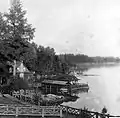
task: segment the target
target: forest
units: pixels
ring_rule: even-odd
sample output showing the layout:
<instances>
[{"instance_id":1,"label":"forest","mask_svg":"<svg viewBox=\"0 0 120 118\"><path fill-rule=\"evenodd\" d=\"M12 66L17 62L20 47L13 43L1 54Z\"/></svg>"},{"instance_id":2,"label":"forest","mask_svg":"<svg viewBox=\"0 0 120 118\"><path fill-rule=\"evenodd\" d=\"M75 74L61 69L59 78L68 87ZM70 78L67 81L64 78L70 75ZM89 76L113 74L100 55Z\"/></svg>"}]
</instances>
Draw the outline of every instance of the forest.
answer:
<instances>
[{"instance_id":1,"label":"forest","mask_svg":"<svg viewBox=\"0 0 120 118\"><path fill-rule=\"evenodd\" d=\"M116 63L120 62L120 58L118 57L110 57L112 56L107 57L97 56L93 57L83 54L60 54L59 56L62 60L66 60L68 62L73 64L84 63L114 63L112 62Z\"/></svg>"}]
</instances>

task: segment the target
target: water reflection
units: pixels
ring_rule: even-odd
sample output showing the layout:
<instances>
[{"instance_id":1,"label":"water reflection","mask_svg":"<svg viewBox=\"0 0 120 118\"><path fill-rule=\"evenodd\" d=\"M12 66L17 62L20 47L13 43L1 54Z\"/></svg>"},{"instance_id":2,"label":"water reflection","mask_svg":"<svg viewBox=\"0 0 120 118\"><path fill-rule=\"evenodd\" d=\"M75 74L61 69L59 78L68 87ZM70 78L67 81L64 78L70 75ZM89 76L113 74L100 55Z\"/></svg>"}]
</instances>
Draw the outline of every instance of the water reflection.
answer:
<instances>
[{"instance_id":1,"label":"water reflection","mask_svg":"<svg viewBox=\"0 0 120 118\"><path fill-rule=\"evenodd\" d=\"M80 93L88 93L89 89L90 88L85 88L77 90L72 93L72 96L79 96Z\"/></svg>"},{"instance_id":2,"label":"water reflection","mask_svg":"<svg viewBox=\"0 0 120 118\"><path fill-rule=\"evenodd\" d=\"M84 76L83 79L89 84L90 88L88 92L78 91L75 93L80 97L74 102L65 102L62 104L77 108L84 108L84 106L85 106L91 110L100 112L105 105L108 110L108 112L116 115L120 115L120 66L115 66L117 67L108 67L96 68L88 70L85 74L91 74L100 75L98 76Z\"/></svg>"}]
</instances>

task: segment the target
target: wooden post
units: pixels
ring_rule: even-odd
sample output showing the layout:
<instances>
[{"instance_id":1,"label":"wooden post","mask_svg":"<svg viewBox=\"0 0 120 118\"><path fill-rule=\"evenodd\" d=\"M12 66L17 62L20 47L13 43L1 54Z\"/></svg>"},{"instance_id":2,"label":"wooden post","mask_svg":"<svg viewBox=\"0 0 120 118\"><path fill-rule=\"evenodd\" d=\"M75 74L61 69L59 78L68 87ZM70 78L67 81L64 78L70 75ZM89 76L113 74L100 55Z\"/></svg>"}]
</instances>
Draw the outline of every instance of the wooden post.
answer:
<instances>
[{"instance_id":1,"label":"wooden post","mask_svg":"<svg viewBox=\"0 0 120 118\"><path fill-rule=\"evenodd\" d=\"M26 95L24 95L24 102L26 102Z\"/></svg>"},{"instance_id":2,"label":"wooden post","mask_svg":"<svg viewBox=\"0 0 120 118\"><path fill-rule=\"evenodd\" d=\"M60 108L60 118L64 117L62 115L62 108Z\"/></svg>"},{"instance_id":3,"label":"wooden post","mask_svg":"<svg viewBox=\"0 0 120 118\"><path fill-rule=\"evenodd\" d=\"M8 113L9 108L8 110L8 104L7 106L7 109L6 109Z\"/></svg>"},{"instance_id":4,"label":"wooden post","mask_svg":"<svg viewBox=\"0 0 120 118\"><path fill-rule=\"evenodd\" d=\"M38 106L40 106L40 96L37 91L37 96Z\"/></svg>"},{"instance_id":5,"label":"wooden post","mask_svg":"<svg viewBox=\"0 0 120 118\"><path fill-rule=\"evenodd\" d=\"M42 109L42 118L44 118L44 106Z\"/></svg>"},{"instance_id":6,"label":"wooden post","mask_svg":"<svg viewBox=\"0 0 120 118\"><path fill-rule=\"evenodd\" d=\"M68 117L68 107L66 105L66 118Z\"/></svg>"},{"instance_id":7,"label":"wooden post","mask_svg":"<svg viewBox=\"0 0 120 118\"><path fill-rule=\"evenodd\" d=\"M45 91L47 94L47 85L45 85Z\"/></svg>"},{"instance_id":8,"label":"wooden post","mask_svg":"<svg viewBox=\"0 0 120 118\"><path fill-rule=\"evenodd\" d=\"M18 111L19 113L18 108L18 107L16 107L16 117L18 117Z\"/></svg>"},{"instance_id":9,"label":"wooden post","mask_svg":"<svg viewBox=\"0 0 120 118\"><path fill-rule=\"evenodd\" d=\"M33 111L34 107L32 105L32 113L34 113L34 109Z\"/></svg>"},{"instance_id":10,"label":"wooden post","mask_svg":"<svg viewBox=\"0 0 120 118\"><path fill-rule=\"evenodd\" d=\"M51 84L50 86L50 95L51 93Z\"/></svg>"},{"instance_id":11,"label":"wooden post","mask_svg":"<svg viewBox=\"0 0 120 118\"><path fill-rule=\"evenodd\" d=\"M97 111L96 113L96 118L98 118L98 114L99 115Z\"/></svg>"},{"instance_id":12,"label":"wooden post","mask_svg":"<svg viewBox=\"0 0 120 118\"><path fill-rule=\"evenodd\" d=\"M58 92L58 85L57 87L57 94Z\"/></svg>"},{"instance_id":13,"label":"wooden post","mask_svg":"<svg viewBox=\"0 0 120 118\"><path fill-rule=\"evenodd\" d=\"M15 78L16 74L16 60L14 60L13 71L13 75Z\"/></svg>"},{"instance_id":14,"label":"wooden post","mask_svg":"<svg viewBox=\"0 0 120 118\"><path fill-rule=\"evenodd\" d=\"M19 90L19 96L18 94L19 97L19 101L20 99L20 92Z\"/></svg>"}]
</instances>

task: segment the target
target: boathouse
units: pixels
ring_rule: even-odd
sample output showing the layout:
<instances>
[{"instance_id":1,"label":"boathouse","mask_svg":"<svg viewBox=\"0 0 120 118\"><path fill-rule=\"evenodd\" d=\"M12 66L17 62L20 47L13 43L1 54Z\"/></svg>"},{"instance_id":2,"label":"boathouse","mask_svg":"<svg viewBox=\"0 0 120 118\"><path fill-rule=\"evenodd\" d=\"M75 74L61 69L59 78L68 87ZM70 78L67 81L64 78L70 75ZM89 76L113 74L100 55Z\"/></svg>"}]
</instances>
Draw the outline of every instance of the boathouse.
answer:
<instances>
[{"instance_id":1,"label":"boathouse","mask_svg":"<svg viewBox=\"0 0 120 118\"><path fill-rule=\"evenodd\" d=\"M71 95L73 91L79 90L82 89L87 89L87 90L89 89L88 84L84 83L78 83L78 78L74 77L76 76L70 75L58 75L56 76L55 76L51 78L47 78L42 81L41 84L42 91L47 94L69 94Z\"/></svg>"},{"instance_id":2,"label":"boathouse","mask_svg":"<svg viewBox=\"0 0 120 118\"><path fill-rule=\"evenodd\" d=\"M69 85L67 81L51 80L44 80L42 83L42 89L44 93L49 94L49 93L52 94L62 94L61 88L63 88L67 91L64 92L68 93L69 91L68 92Z\"/></svg>"},{"instance_id":3,"label":"boathouse","mask_svg":"<svg viewBox=\"0 0 120 118\"><path fill-rule=\"evenodd\" d=\"M75 76L67 75L58 75L51 78L48 78L42 81L42 86L41 84L43 92L47 94L50 94L48 93L53 94L71 94L71 84L73 81L77 81L78 80Z\"/></svg>"}]
</instances>

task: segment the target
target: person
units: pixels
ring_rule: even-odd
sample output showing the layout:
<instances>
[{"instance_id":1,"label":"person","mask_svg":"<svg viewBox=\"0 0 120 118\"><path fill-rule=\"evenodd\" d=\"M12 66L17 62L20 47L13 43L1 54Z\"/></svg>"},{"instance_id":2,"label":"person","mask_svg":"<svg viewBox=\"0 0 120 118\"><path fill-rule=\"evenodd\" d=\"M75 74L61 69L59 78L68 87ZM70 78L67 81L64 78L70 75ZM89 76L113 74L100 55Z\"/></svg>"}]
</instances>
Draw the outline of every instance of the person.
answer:
<instances>
[{"instance_id":1,"label":"person","mask_svg":"<svg viewBox=\"0 0 120 118\"><path fill-rule=\"evenodd\" d=\"M104 109L103 107L101 114L102 112L101 118L106 118L106 116L105 116L107 112L107 110L105 106L104 105Z\"/></svg>"}]
</instances>

